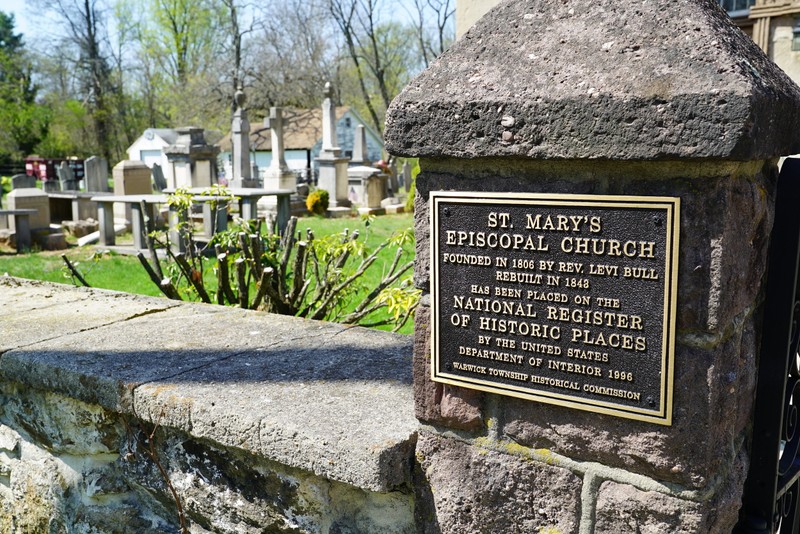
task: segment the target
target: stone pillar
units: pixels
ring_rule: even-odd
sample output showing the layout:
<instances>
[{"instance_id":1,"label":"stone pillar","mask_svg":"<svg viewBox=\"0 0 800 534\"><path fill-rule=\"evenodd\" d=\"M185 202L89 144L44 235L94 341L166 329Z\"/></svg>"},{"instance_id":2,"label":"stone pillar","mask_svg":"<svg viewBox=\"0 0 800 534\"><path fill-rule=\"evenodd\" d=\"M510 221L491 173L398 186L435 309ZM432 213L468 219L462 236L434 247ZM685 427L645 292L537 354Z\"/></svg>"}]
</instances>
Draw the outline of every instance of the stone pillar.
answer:
<instances>
[{"instance_id":1,"label":"stone pillar","mask_svg":"<svg viewBox=\"0 0 800 534\"><path fill-rule=\"evenodd\" d=\"M416 316L414 375L416 415L423 422L416 453L418 531L425 532L665 532L730 533L737 519L746 472L767 249L773 218L777 156L799 152L800 90L711 2L503 1L406 88L387 110L386 149L394 155L419 158L415 205L417 248L414 284L425 293ZM645 392L649 379L664 385ZM654 251L633 251L633 241ZM644 296L656 289L661 299Z\"/></svg>"},{"instance_id":2,"label":"stone pillar","mask_svg":"<svg viewBox=\"0 0 800 534\"><path fill-rule=\"evenodd\" d=\"M329 196L329 213L336 215L349 213L348 186L347 168L349 159L341 157L341 151L336 142L336 120L335 107L332 100L333 90L329 81L325 86L325 98L322 105L323 136L322 141L322 148L319 156L316 160L318 168L318 185L320 189L328 190Z\"/></svg>"},{"instance_id":3,"label":"stone pillar","mask_svg":"<svg viewBox=\"0 0 800 534\"><path fill-rule=\"evenodd\" d=\"M368 156L368 149L366 137L366 130L364 126L360 124L357 124L355 132L353 150L353 154L351 160L351 165L364 166L369 166L371 163Z\"/></svg>"},{"instance_id":4,"label":"stone pillar","mask_svg":"<svg viewBox=\"0 0 800 534\"><path fill-rule=\"evenodd\" d=\"M247 112L245 108L246 96L240 88L236 93L234 99L236 104L236 108L232 122L231 138L232 148L232 177L230 183L230 187L257 187L252 173L252 167L250 161L250 146L249 142L250 128Z\"/></svg>"},{"instance_id":5,"label":"stone pillar","mask_svg":"<svg viewBox=\"0 0 800 534\"><path fill-rule=\"evenodd\" d=\"M264 184L264 188L269 189L287 189L295 193L297 188L296 177L293 171L291 171L286 162L285 156L283 132L284 122L282 116L282 108L273 106L270 110L270 117L265 120L265 126L269 128L271 133L271 146L272 158L269 168L265 170Z\"/></svg>"}]
</instances>

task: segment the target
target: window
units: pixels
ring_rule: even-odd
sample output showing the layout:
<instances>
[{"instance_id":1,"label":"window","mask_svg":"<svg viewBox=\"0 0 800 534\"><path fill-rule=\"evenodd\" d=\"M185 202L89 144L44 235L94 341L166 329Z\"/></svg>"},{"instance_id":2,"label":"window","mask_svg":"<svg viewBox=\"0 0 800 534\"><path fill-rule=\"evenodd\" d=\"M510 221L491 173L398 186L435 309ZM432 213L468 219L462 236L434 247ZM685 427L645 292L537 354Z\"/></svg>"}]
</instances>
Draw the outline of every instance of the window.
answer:
<instances>
[{"instance_id":1,"label":"window","mask_svg":"<svg viewBox=\"0 0 800 534\"><path fill-rule=\"evenodd\" d=\"M792 51L800 51L800 17L795 19L795 23L792 31L793 33L792 44L792 48L791 46Z\"/></svg>"},{"instance_id":2,"label":"window","mask_svg":"<svg viewBox=\"0 0 800 534\"><path fill-rule=\"evenodd\" d=\"M743 16L747 16L749 12L749 8L755 4L755 0L719 0L720 5L726 10L731 17Z\"/></svg>"},{"instance_id":3,"label":"window","mask_svg":"<svg viewBox=\"0 0 800 534\"><path fill-rule=\"evenodd\" d=\"M347 117L345 119L345 127L347 128L351 128L351 118Z\"/></svg>"}]
</instances>

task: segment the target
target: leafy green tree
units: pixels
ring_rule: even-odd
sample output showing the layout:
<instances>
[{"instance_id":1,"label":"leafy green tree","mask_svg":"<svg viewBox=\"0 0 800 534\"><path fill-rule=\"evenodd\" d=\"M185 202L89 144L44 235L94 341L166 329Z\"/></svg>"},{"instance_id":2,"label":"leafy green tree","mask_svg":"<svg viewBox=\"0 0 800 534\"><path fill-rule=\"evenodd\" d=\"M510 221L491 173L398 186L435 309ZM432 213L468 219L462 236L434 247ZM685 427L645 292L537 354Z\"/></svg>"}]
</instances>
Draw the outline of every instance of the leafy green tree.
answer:
<instances>
[{"instance_id":1,"label":"leafy green tree","mask_svg":"<svg viewBox=\"0 0 800 534\"><path fill-rule=\"evenodd\" d=\"M0 12L0 153L5 159L21 157L30 153L44 136L49 125L49 115L46 109L40 106L35 102L37 90L31 79L31 63L25 51L22 35L14 32L15 23L13 14Z\"/></svg>"},{"instance_id":2,"label":"leafy green tree","mask_svg":"<svg viewBox=\"0 0 800 534\"><path fill-rule=\"evenodd\" d=\"M108 5L106 0L34 0L34 5L40 9L42 17L49 16L55 23L54 28L63 28L62 32L52 32L50 41L52 48L45 57L51 56L54 50L62 59L56 63L50 62L50 94L59 92L62 99L75 99L85 104L91 128L83 143L87 149L111 160L116 156L114 139L117 133L115 98L120 89L113 76L110 59L109 38L106 23Z\"/></svg>"}]
</instances>

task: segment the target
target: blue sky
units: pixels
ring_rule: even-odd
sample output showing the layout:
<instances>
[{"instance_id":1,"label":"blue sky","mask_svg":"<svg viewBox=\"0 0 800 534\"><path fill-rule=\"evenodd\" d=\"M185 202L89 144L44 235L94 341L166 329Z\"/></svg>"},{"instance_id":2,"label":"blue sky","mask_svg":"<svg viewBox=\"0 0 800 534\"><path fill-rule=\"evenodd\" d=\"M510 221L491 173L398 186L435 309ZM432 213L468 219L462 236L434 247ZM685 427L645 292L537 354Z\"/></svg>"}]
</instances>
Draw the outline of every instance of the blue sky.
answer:
<instances>
[{"instance_id":1,"label":"blue sky","mask_svg":"<svg viewBox=\"0 0 800 534\"><path fill-rule=\"evenodd\" d=\"M28 3L23 0L0 0L0 11L14 13L15 17L15 26L18 33L24 33L27 37L26 41L31 40L31 28L27 20L31 17L26 13L27 5Z\"/></svg>"},{"instance_id":2,"label":"blue sky","mask_svg":"<svg viewBox=\"0 0 800 534\"><path fill-rule=\"evenodd\" d=\"M27 0L0 0L0 11L14 13L15 17L15 25L17 32L25 34L27 44L32 44L35 40L35 11ZM391 9L392 17L403 20L410 18L410 12L413 12L413 3L406 0L400 0L399 4L403 5L406 9ZM386 3L387 7L393 4L390 2ZM44 31L47 32L47 24L45 24Z\"/></svg>"}]
</instances>

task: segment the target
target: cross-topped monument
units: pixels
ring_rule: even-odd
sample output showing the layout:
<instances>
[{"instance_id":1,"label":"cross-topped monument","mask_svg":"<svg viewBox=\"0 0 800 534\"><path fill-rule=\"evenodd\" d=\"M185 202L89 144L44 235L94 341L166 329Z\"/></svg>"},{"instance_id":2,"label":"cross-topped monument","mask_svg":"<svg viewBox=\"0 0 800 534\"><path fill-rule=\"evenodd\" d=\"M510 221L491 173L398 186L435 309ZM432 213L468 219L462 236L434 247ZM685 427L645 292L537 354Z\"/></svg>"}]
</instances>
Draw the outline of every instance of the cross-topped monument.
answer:
<instances>
[{"instance_id":1,"label":"cross-topped monument","mask_svg":"<svg viewBox=\"0 0 800 534\"><path fill-rule=\"evenodd\" d=\"M320 154L316 160L319 174L318 179L319 188L329 191L329 213L339 212L343 215L350 212L344 207L349 206L348 193L347 158L341 157L341 149L337 146L336 137L336 113L333 101L333 86L327 81L324 91L325 97L322 104L322 146Z\"/></svg>"},{"instance_id":2,"label":"cross-topped monument","mask_svg":"<svg viewBox=\"0 0 800 534\"><path fill-rule=\"evenodd\" d=\"M247 111L245 107L246 101L246 96L240 86L234 96L234 100L236 107L233 117L231 134L232 150L232 176L230 182L231 187L257 187L257 181L253 177L251 173L249 137L250 131L250 125L248 119Z\"/></svg>"},{"instance_id":3,"label":"cross-topped monument","mask_svg":"<svg viewBox=\"0 0 800 534\"><path fill-rule=\"evenodd\" d=\"M322 105L322 152L320 157L339 157L341 154L341 150L337 143L336 124L336 113L335 106L333 102L333 88L330 82L326 82L324 89L324 99Z\"/></svg>"}]
</instances>

